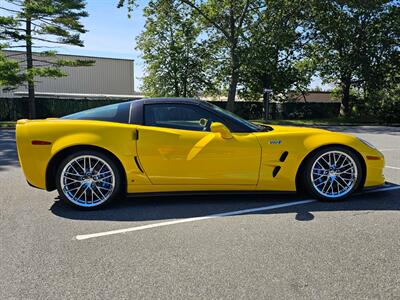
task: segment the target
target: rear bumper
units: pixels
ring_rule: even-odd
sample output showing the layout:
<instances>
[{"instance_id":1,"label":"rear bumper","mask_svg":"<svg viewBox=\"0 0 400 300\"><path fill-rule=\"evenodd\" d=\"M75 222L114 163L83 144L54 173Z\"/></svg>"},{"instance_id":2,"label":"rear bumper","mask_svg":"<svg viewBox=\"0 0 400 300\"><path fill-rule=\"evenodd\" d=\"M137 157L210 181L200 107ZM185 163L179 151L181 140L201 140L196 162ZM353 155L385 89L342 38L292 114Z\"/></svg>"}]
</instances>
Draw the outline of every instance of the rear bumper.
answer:
<instances>
[{"instance_id":1,"label":"rear bumper","mask_svg":"<svg viewBox=\"0 0 400 300\"><path fill-rule=\"evenodd\" d=\"M30 183L28 180L26 180L27 184L32 187L34 188L43 190L43 189Z\"/></svg>"},{"instance_id":2,"label":"rear bumper","mask_svg":"<svg viewBox=\"0 0 400 300\"><path fill-rule=\"evenodd\" d=\"M28 124L24 119L22 122L18 121L16 128L16 139L17 149L19 161L27 181L29 185L41 189L46 189L45 178L46 168L51 148L50 146L33 146L29 137Z\"/></svg>"}]
</instances>

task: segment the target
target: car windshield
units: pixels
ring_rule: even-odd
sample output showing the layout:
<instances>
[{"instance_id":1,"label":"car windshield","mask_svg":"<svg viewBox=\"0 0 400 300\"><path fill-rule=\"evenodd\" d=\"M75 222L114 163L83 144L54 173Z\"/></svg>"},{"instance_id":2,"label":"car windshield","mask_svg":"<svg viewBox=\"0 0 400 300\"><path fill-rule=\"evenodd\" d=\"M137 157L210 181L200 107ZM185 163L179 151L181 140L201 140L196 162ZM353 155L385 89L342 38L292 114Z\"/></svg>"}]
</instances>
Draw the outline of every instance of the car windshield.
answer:
<instances>
[{"instance_id":1,"label":"car windshield","mask_svg":"<svg viewBox=\"0 0 400 300\"><path fill-rule=\"evenodd\" d=\"M258 125L246 120L231 112L221 108L218 106L208 102L205 102L209 105L215 110L224 115L235 119L235 120L248 127L255 131L267 131L271 130L268 126Z\"/></svg>"}]
</instances>

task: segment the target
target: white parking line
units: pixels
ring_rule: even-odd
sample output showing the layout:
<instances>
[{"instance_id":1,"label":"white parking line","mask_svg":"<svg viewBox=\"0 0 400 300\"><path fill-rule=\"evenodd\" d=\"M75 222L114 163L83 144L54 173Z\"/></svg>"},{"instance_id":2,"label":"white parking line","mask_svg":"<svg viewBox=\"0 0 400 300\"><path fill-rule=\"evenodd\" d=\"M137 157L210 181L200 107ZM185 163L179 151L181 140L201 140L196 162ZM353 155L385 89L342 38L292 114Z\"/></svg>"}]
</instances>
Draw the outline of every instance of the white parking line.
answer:
<instances>
[{"instance_id":1,"label":"white parking line","mask_svg":"<svg viewBox=\"0 0 400 300\"><path fill-rule=\"evenodd\" d=\"M386 149L377 149L380 151L400 151L400 148L388 148Z\"/></svg>"},{"instance_id":2,"label":"white parking line","mask_svg":"<svg viewBox=\"0 0 400 300\"><path fill-rule=\"evenodd\" d=\"M183 223L198 221L228 216L237 215L255 212L260 211L264 211L286 207L314 202L317 201L313 199L305 200L287 203L248 209L240 210L217 214L214 214L206 216L189 218L178 220L157 223L129 228L110 231L91 234L81 235L77 235L76 238L77 240L81 240L98 237L123 233L148 229L158 227L166 226Z\"/></svg>"},{"instance_id":3,"label":"white parking line","mask_svg":"<svg viewBox=\"0 0 400 300\"><path fill-rule=\"evenodd\" d=\"M400 167L389 166L385 166L385 168L393 169L400 170Z\"/></svg>"},{"instance_id":4,"label":"white parking line","mask_svg":"<svg viewBox=\"0 0 400 300\"><path fill-rule=\"evenodd\" d=\"M227 212L218 214L214 214L206 216L189 218L171 221L155 223L146 225L133 227L122 229L103 232L96 233L92 234L78 235L76 237L77 240L82 240L99 237L118 234L149 229L153 228L166 226L178 224L183 223L199 221L216 218L243 214L270 210L287 207L315 202L318 200L312 199L304 200L286 203L255 208L246 209L234 211ZM400 186L392 186L388 187L383 187L378 189L368 190L364 193L372 193L393 190L400 189Z\"/></svg>"}]
</instances>

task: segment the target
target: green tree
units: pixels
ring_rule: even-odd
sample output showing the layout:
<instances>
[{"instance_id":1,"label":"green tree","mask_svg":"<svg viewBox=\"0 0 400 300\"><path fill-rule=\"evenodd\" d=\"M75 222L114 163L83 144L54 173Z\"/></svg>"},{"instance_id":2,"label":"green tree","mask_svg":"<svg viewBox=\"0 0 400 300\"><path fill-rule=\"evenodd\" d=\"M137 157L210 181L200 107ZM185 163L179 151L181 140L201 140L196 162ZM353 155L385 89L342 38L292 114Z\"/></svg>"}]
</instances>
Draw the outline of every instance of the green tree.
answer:
<instances>
[{"instance_id":1,"label":"green tree","mask_svg":"<svg viewBox=\"0 0 400 300\"><path fill-rule=\"evenodd\" d=\"M257 17L257 12L266 5L264 1L256 0L211 0L200 2L193 0L180 0L196 12L200 18L207 31L212 48L217 51L217 56L220 63L222 60L221 69L221 74L226 76L228 82L227 109L234 112L234 104L237 92L238 84L240 83L242 66L246 56L245 46L247 37L252 29Z\"/></svg>"},{"instance_id":2,"label":"green tree","mask_svg":"<svg viewBox=\"0 0 400 300\"><path fill-rule=\"evenodd\" d=\"M151 0L144 10L144 14L146 21L144 30L137 39L137 49L142 50L145 67L145 74L142 89L146 94L153 96L164 96L187 97L199 96L212 88L205 62L209 59L209 52L207 52L199 38L200 29L195 23L190 10L182 5L179 1L169 0Z\"/></svg>"},{"instance_id":3,"label":"green tree","mask_svg":"<svg viewBox=\"0 0 400 300\"><path fill-rule=\"evenodd\" d=\"M307 7L305 1L293 1L287 0L283 1L269 0L265 0L266 7L255 12L257 16L256 18L252 17L253 22L248 34L244 40L245 44L242 50L247 54L243 56L242 77L243 88L240 93L247 98L260 99L263 89L267 87L272 89L276 93L285 93L290 89L296 88L303 91L310 83L313 72L313 66L311 60L305 58L303 50L307 42L307 33L304 31L303 26L307 11Z\"/></svg>"},{"instance_id":4,"label":"green tree","mask_svg":"<svg viewBox=\"0 0 400 300\"><path fill-rule=\"evenodd\" d=\"M312 4L310 23L310 29L313 41L312 54L313 59L318 63L318 70L325 82L336 82L341 88L341 115L345 116L351 113L350 92L352 88L360 88L366 93L381 90L390 80L388 75L399 70L399 24L400 20L399 7L396 1L382 0L371 1L353 0L346 1L338 0L314 0Z\"/></svg>"},{"instance_id":5,"label":"green tree","mask_svg":"<svg viewBox=\"0 0 400 300\"><path fill-rule=\"evenodd\" d=\"M265 6L262 0L209 0L205 1L187 0L178 0L176 1L186 5L195 15L201 22L208 37L212 43L212 48L218 51L219 59L224 60L222 72L226 73L229 79L227 109L233 111L238 85L240 78L240 71L243 59L240 57L245 53L240 49L243 44L243 39L247 34L251 27L250 16L257 10ZM136 0L119 0L118 7L122 7L127 2L130 12L135 6Z\"/></svg>"},{"instance_id":6,"label":"green tree","mask_svg":"<svg viewBox=\"0 0 400 300\"><path fill-rule=\"evenodd\" d=\"M12 88L22 83L23 81L23 77L20 73L19 65L18 62L11 60L7 59L7 57L1 51L4 46L0 45L0 86L4 86Z\"/></svg>"},{"instance_id":7,"label":"green tree","mask_svg":"<svg viewBox=\"0 0 400 300\"><path fill-rule=\"evenodd\" d=\"M0 82L13 86L26 82L28 87L29 118L35 118L36 114L35 103L35 77L59 77L67 75L60 68L66 66L85 66L92 65L94 61L68 60L56 60L54 51L43 51L38 55L33 55L33 49L38 48L48 48L50 44L63 44L80 46L84 45L79 35L86 32L83 25L80 22L80 18L88 16L85 10L85 2L82 0L4 0L4 5L0 6L0 11L4 12L4 16L0 16L0 40L3 40L2 48L24 48L26 52L26 60L20 61L17 69L15 62L10 62L11 58L7 58L4 54L0 60L0 73L8 69L8 79Z\"/></svg>"}]
</instances>

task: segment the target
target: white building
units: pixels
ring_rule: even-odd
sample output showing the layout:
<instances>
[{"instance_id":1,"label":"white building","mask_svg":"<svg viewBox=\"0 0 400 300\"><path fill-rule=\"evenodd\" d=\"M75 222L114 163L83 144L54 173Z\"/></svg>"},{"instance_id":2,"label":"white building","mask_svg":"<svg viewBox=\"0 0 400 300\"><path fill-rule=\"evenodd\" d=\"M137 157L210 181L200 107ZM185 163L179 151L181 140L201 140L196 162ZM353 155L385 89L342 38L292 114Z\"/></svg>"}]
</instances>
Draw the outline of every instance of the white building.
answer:
<instances>
[{"instance_id":1,"label":"white building","mask_svg":"<svg viewBox=\"0 0 400 300\"><path fill-rule=\"evenodd\" d=\"M99 57L57 54L55 58L48 58L39 56L39 54L34 54L34 58L40 60L52 60L56 59L73 60L90 60L95 61L94 66L84 67L63 67L62 70L66 72L68 76L57 78L36 78L35 91L38 97L86 98L135 98L134 85L134 61L131 59L107 58ZM15 90L8 92L0 91L0 97L15 97L27 95L27 87L21 86ZM21 61L25 61L25 52L17 51L4 51L9 58ZM39 61L34 63L35 66L40 66L41 62Z\"/></svg>"}]
</instances>

